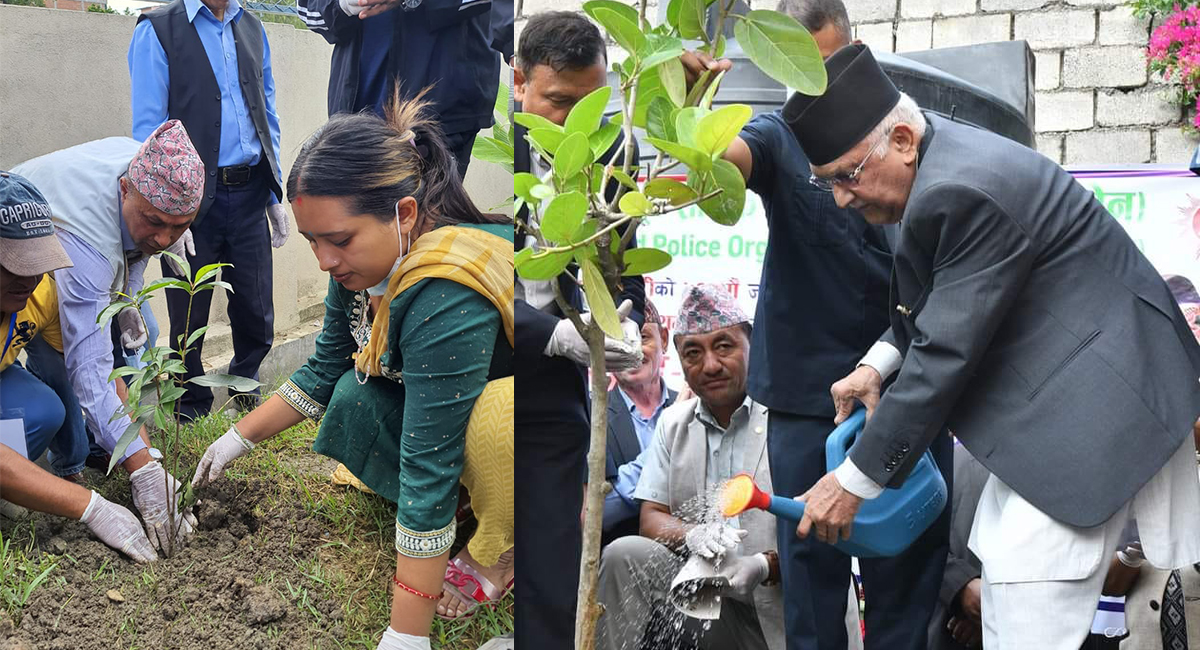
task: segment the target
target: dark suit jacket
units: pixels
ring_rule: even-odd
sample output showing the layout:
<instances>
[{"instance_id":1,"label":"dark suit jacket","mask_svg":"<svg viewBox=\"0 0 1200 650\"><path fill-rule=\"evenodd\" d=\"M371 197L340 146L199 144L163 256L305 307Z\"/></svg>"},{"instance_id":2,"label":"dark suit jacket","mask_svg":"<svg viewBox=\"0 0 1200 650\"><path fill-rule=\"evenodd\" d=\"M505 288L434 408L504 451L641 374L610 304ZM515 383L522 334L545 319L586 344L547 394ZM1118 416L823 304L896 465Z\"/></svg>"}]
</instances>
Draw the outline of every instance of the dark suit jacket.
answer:
<instances>
[{"instance_id":1,"label":"dark suit jacket","mask_svg":"<svg viewBox=\"0 0 1200 650\"><path fill-rule=\"evenodd\" d=\"M608 392L607 400L608 406L606 460L606 480L613 484L617 480L619 467L634 460L642 450L640 442L635 431L630 411L616 388ZM633 516L621 522L606 522L602 543L606 544L617 537L639 534L639 516ZM667 388L667 396L663 408L671 406L678 395L677 391Z\"/></svg>"},{"instance_id":2,"label":"dark suit jacket","mask_svg":"<svg viewBox=\"0 0 1200 650\"><path fill-rule=\"evenodd\" d=\"M981 562L967 547L977 505L989 473L963 446L956 446L954 450L953 463L954 486L950 492L952 513L948 557L937 602L929 624L928 635L930 650L964 650L964 646L955 641L945 627L950 617L961 615L957 607L957 595L971 580L981 577Z\"/></svg>"},{"instance_id":3,"label":"dark suit jacket","mask_svg":"<svg viewBox=\"0 0 1200 650\"><path fill-rule=\"evenodd\" d=\"M588 424L588 396L585 368L564 357L547 357L543 352L555 327L563 316L555 307L551 313L538 310L522 300L514 300L515 318L515 380L522 396L515 404L515 421L524 425L543 424ZM622 278L622 292L616 302L630 299L634 305L630 316L639 326L643 323L644 285L640 275ZM524 127L516 125L514 139L514 167L517 172L530 172L530 155ZM577 282L568 275L576 269L573 265L557 279L568 303L577 308L582 308L582 294ZM519 231L516 237L516 250L524 248L524 235ZM527 210L523 209L516 215L522 223L527 219ZM620 137L605 156L605 160L623 141Z\"/></svg>"},{"instance_id":4,"label":"dark suit jacket","mask_svg":"<svg viewBox=\"0 0 1200 650\"><path fill-rule=\"evenodd\" d=\"M1200 410L1200 349L1166 284L1115 219L1072 176L1041 154L996 135L930 115L918 168L903 217L892 273L891 333L905 361L851 453L854 463L880 485L898 486L939 431L948 426L983 465L1041 511L1067 524L1086 528L1104 522L1162 467L1190 433Z\"/></svg>"}]
</instances>

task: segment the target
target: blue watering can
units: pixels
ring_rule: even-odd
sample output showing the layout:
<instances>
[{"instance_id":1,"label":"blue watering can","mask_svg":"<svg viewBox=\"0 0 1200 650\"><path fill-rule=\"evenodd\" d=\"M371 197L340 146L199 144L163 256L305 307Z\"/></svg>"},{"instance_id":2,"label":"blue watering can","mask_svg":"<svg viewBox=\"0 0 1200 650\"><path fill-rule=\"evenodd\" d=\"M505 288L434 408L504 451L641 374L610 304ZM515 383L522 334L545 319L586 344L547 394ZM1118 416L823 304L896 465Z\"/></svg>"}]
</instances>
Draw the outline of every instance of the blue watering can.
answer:
<instances>
[{"instance_id":1,"label":"blue watering can","mask_svg":"<svg viewBox=\"0 0 1200 650\"><path fill-rule=\"evenodd\" d=\"M863 502L855 518L850 539L837 542L834 546L849 555L857 557L888 557L898 555L932 524L947 504L947 486L930 452L926 451L901 487L885 489L880 496ZM798 523L803 517L805 504L788 497L769 495L758 488L748 474L739 474L725 484L721 496L722 511L727 518L751 508L764 509L779 517ZM864 425L866 417L865 409L858 409L828 436L826 443L827 470L831 471L843 463Z\"/></svg>"}]
</instances>

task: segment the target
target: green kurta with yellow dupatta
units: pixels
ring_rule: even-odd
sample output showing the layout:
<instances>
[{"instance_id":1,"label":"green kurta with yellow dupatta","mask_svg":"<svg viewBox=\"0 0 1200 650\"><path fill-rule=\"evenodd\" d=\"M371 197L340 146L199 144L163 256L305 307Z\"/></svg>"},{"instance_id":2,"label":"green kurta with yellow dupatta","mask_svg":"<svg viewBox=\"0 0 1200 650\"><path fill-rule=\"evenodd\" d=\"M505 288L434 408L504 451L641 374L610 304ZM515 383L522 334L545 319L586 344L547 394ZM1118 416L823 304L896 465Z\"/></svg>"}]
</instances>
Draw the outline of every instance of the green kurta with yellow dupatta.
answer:
<instances>
[{"instance_id":1,"label":"green kurta with yellow dupatta","mask_svg":"<svg viewBox=\"0 0 1200 650\"><path fill-rule=\"evenodd\" d=\"M463 225L436 229L416 240L384 296L389 312L369 321L367 293L349 291L331 279L327 295L325 322L313 355L277 392L301 413L322 423L313 450L339 460L372 490L397 503L397 551L411 557L433 557L446 551L453 542L459 479L463 469L467 426L477 399L489 380L512 376L512 225ZM437 258L440 276L414 280L413 268L431 269L435 241L455 251L470 244L477 259L459 257ZM469 286L487 263L508 273L507 288L493 283L491 292ZM508 459L496 458L495 463L507 462L508 498L511 503L511 420L507 428ZM383 331L383 340L371 342L372 329ZM355 369L356 352L363 357Z\"/></svg>"}]
</instances>

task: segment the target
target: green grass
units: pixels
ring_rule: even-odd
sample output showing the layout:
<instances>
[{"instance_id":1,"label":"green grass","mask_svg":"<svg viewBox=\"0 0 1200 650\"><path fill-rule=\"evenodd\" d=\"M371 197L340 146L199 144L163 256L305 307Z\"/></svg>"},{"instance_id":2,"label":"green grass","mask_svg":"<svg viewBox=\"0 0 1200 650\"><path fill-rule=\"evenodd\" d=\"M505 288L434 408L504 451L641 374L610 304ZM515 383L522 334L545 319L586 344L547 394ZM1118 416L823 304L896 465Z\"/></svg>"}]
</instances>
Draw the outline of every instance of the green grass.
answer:
<instances>
[{"instance_id":1,"label":"green grass","mask_svg":"<svg viewBox=\"0 0 1200 650\"><path fill-rule=\"evenodd\" d=\"M264 526L241 541L253 547L292 556L296 571L285 576L272 571L254 575L254 583L267 585L294 607L291 616L299 616L316 630L330 629L321 605L330 599L340 607L338 625L345 631L337 647L374 649L390 617L390 599L384 586L395 565L394 536L395 505L379 497L329 483L327 461L311 451L317 428L307 421L274 437L226 468L229 478L251 480L268 488L255 513L261 516L281 508L299 508L318 524L325 542L304 558L290 553L298 540L295 531L282 546L277 540L268 544L267 517L259 517ZM0 593L15 625L30 594L53 575L56 565L74 566L70 551L62 556L35 553L31 545L23 550L0 536ZM511 593L497 606L480 608L470 620L449 622L435 620L431 631L432 647L473 650L490 638L512 631L514 603ZM181 481L187 483L206 447L228 429L233 420L223 414L213 414L181 429L177 443L181 458L176 468L173 435L153 434L154 443L165 452L164 465ZM179 620L195 617L179 594L163 593L157 588L163 567L151 564L130 575L119 576L115 567L104 564L88 571L88 578L106 588L130 589L133 593L154 595L154 608L172 602ZM129 485L124 473L118 470L106 478L91 474L93 488L108 498L121 502L128 501ZM123 647L138 647L138 616L127 616L119 624ZM460 544L467 540L466 530L460 532ZM171 569L186 573L190 565Z\"/></svg>"}]
</instances>

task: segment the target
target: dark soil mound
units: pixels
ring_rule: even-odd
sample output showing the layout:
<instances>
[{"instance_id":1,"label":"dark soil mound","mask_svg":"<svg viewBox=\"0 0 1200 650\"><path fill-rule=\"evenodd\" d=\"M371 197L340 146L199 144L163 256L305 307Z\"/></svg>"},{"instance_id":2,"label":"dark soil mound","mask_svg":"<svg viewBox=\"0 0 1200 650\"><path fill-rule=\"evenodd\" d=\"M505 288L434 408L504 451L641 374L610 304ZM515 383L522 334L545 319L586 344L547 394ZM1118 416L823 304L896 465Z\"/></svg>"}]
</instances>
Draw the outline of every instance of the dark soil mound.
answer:
<instances>
[{"instance_id":1,"label":"dark soil mound","mask_svg":"<svg viewBox=\"0 0 1200 650\"><path fill-rule=\"evenodd\" d=\"M306 572L329 539L326 526L297 506L269 506L266 483L225 478L199 494L202 502L195 507L200 529L180 553L147 566L138 565L96 540L82 523L52 516L34 515L34 552L55 554L59 565L26 605L19 627L13 630L7 616L0 610L0 648L11 647L26 650L112 650L123 647L188 650L203 650L232 648L252 650L339 647L346 635L342 629L343 604L334 601L331 590ZM30 540L28 523L4 531L22 549ZM116 602L107 595L111 588L119 591L125 602Z\"/></svg>"}]
</instances>

